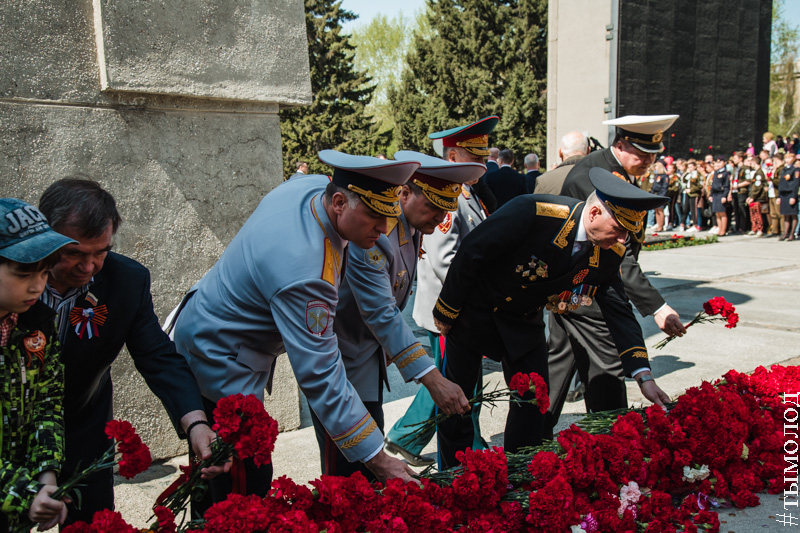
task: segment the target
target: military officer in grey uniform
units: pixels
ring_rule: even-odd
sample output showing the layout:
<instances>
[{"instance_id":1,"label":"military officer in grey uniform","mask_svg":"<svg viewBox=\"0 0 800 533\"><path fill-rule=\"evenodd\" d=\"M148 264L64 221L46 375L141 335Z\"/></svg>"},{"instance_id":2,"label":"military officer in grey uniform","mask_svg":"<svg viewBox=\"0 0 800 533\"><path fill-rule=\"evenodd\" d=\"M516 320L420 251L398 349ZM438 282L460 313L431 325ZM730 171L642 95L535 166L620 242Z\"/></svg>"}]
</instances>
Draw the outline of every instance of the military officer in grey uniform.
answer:
<instances>
[{"instance_id":1,"label":"military officer in grey uniform","mask_svg":"<svg viewBox=\"0 0 800 533\"><path fill-rule=\"evenodd\" d=\"M447 273L451 261L464 237L486 218L489 212L474 191L478 178L466 182L462 187L457 210L446 213L445 217L434 232L424 238L418 268L413 317L416 323L427 330L436 366L441 370L443 339L439 336L431 313ZM420 388L404 416L399 419L387 434L386 451L400 454L411 463L420 466L434 463L431 459L421 456L421 452L435 434L435 430L415 433L411 426L423 422L436 414L436 406L426 388ZM488 136L500 120L495 116L490 116L470 124L431 134L437 154L449 161L462 163L469 162L482 163L489 154ZM474 406L471 415L475 429L475 440L471 448L478 450L486 448L479 429L480 406Z\"/></svg>"},{"instance_id":2,"label":"military officer in grey uniform","mask_svg":"<svg viewBox=\"0 0 800 533\"><path fill-rule=\"evenodd\" d=\"M584 307L568 315L551 315L549 325L550 409L547 416L548 435L557 423L572 377L576 369L586 388L584 399L589 412L627 407L626 387L624 382L625 372L618 356L610 328L597 305ZM657 116L628 116L603 122L617 127L617 135L609 148L591 153L573 166L564 183L561 194L584 201L594 189L589 178L591 168L604 168L628 183L634 183L636 176L643 175L664 147L662 140L664 133L677 119L679 115L661 115ZM665 301L644 275L637 261L645 231L643 226L630 234L621 268L621 274L626 294L643 316L653 315L659 327L669 335L682 335L685 331L679 316Z\"/></svg>"},{"instance_id":3,"label":"military officer in grey uniform","mask_svg":"<svg viewBox=\"0 0 800 533\"><path fill-rule=\"evenodd\" d=\"M176 320L174 334L178 352L185 356L199 384L209 418L218 399L235 393L253 394L262 399L265 387L269 392L276 357L286 351L302 392L334 443L349 461L361 461L381 480L397 477L409 482L413 473L404 462L383 453L383 435L347 377L333 328L348 241L365 249L372 248L387 228L387 221L400 215L399 190L420 164L412 161L389 161L326 150L319 153L320 160L334 168L332 180L320 175L302 176L286 181L267 194L212 268L190 291ZM245 460L246 493L264 496L269 488L272 474L271 464L258 467ZM208 504L224 499L231 490L231 476L223 474L211 481L205 502L192 508L194 513L202 512Z\"/></svg>"},{"instance_id":4,"label":"military officer in grey uniform","mask_svg":"<svg viewBox=\"0 0 800 533\"><path fill-rule=\"evenodd\" d=\"M510 201L466 237L453 260L433 312L436 325L446 338L445 377L461 385L466 394L473 390L480 374L482 355L502 362L506 384L516 372L535 372L548 380L547 349L542 312L545 307L561 314L570 313L596 300L612 331L617 352L626 373L640 379L643 395L661 406L669 398L652 380L640 376L649 373L648 355L639 325L625 296L619 274L628 233L641 227L647 211L668 202L668 198L652 195L622 181L606 170L595 168L589 173L596 190L585 202L553 195L523 195ZM505 428L504 448L513 453L523 447L541 444L544 417L535 405L511 403ZM456 453L470 446L474 437L471 421L451 416L439 425L440 469L457 466ZM530 391L522 399L534 398Z\"/></svg>"},{"instance_id":5,"label":"military officer in grey uniform","mask_svg":"<svg viewBox=\"0 0 800 533\"><path fill-rule=\"evenodd\" d=\"M395 154L395 160L417 161L422 164L400 192L401 214L390 221L388 230L373 247L365 249L350 243L345 278L340 288L334 328L349 380L383 431L382 399L384 382L388 387L387 365L393 363L406 381L415 380L422 383L445 412L460 413L469 411L469 403L459 387L443 377L401 314L409 299L416 270L422 236L431 234L447 213L456 209L462 183L479 178L486 169L481 163L452 163L416 152L402 151ZM323 474L349 475L358 469L369 478L374 477L360 464L347 461L312 412L313 420L320 449Z\"/></svg>"}]
</instances>

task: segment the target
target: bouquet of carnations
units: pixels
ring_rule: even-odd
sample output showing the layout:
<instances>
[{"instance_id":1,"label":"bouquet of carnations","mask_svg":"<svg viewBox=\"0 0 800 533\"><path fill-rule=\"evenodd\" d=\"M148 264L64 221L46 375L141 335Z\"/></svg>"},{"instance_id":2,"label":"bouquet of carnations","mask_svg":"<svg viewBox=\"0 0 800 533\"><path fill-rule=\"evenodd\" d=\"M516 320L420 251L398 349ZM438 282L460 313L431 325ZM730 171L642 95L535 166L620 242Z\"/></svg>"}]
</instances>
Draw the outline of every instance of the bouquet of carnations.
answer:
<instances>
[{"instance_id":1,"label":"bouquet of carnations","mask_svg":"<svg viewBox=\"0 0 800 533\"><path fill-rule=\"evenodd\" d=\"M239 486L238 480L242 466L241 460L251 458L258 466L270 463L278 432L277 422L265 411L263 402L253 395L237 394L220 399L214 411L214 424L212 429L217 432L218 437L211 445L211 457L182 468L182 475L160 495L156 502L156 516L160 512L166 517L165 509L174 515L185 517L186 509L191 499L201 499L208 487L202 479L202 469L223 464L232 459L233 464L231 472L235 492Z\"/></svg>"},{"instance_id":2,"label":"bouquet of carnations","mask_svg":"<svg viewBox=\"0 0 800 533\"><path fill-rule=\"evenodd\" d=\"M703 311L697 314L691 322L685 326L687 329L694 324L715 322L720 321L726 321L725 327L730 329L735 327L739 321L739 316L735 311L735 307L722 297L714 297L703 304ZM662 349L671 341L677 337L673 335L665 338L653 346L657 349Z\"/></svg>"}]
</instances>

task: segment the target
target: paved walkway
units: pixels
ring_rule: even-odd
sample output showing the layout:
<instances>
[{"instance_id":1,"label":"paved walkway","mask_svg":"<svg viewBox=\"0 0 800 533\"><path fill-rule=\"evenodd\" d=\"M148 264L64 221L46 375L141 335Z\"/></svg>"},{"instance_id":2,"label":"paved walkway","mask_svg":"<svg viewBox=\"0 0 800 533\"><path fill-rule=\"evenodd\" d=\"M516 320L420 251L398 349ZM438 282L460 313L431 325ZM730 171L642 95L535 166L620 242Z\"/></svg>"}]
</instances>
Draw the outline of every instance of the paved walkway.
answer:
<instances>
[{"instance_id":1,"label":"paved walkway","mask_svg":"<svg viewBox=\"0 0 800 533\"><path fill-rule=\"evenodd\" d=\"M759 366L777 363L800 364L800 289L800 243L744 236L723 237L717 244L658 251L643 252L640 258L643 269L687 323L700 310L703 302L714 296L723 296L737 307L741 320L737 329L729 330L718 324L704 324L693 326L686 337L672 341L664 351L651 351L653 371L661 387L673 397L704 380L713 380L732 368L748 372ZM177 458L155 467L130 482L119 478L116 491L118 508L126 519L137 528L147 524L153 499L177 476L177 468L186 458ZM275 476L286 475L298 481L312 480L320 475L317 445L307 416L302 428L279 435L274 457ZM794 507L793 524L782 525L777 521L785 514L782 496L765 495L759 507L744 510L726 509L719 510L722 532L780 531L800 530L800 513ZM392 366L392 391L386 395L386 421L388 427L404 413L416 390L416 385L403 383ZM481 422L485 438L494 445L502 445L505 410L499 406L493 411L483 409ZM581 402L567 404L562 422L563 428L578 419L586 409ZM649 347L663 338L651 318L640 319ZM488 362L485 368L486 380L500 382L502 376L496 363ZM628 380L629 399L635 403L643 400L635 383ZM424 452L433 456L435 448L432 443Z\"/></svg>"}]
</instances>

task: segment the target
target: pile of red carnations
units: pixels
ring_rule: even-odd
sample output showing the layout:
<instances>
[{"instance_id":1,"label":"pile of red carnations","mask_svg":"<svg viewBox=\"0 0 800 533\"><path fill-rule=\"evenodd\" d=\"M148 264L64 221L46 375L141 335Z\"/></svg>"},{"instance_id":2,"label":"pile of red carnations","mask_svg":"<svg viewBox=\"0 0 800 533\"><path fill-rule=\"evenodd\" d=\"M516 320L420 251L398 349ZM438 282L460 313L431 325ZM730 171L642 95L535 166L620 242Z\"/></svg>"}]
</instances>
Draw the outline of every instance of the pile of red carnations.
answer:
<instances>
[{"instance_id":1,"label":"pile of red carnations","mask_svg":"<svg viewBox=\"0 0 800 533\"><path fill-rule=\"evenodd\" d=\"M459 456L462 465L453 471L423 475L420 486L391 481L384 485L368 483L359 473L347 478L322 476L306 487L284 477L275 480L268 498L234 495L208 510L202 531L209 533L288 532L328 533L361 532L540 532L575 533L633 531L660 532L709 530L719 531L720 523L715 508L733 505L739 507L759 505L758 492L778 493L790 487L784 479L784 416L798 405L784 402L783 395L800 393L800 367L773 366L770 370L760 367L751 375L730 371L720 381L690 388L667 412L656 406L619 415L606 424L574 425L561 433L555 441L524 454L505 454L503 450L467 451ZM158 523L151 531L174 533L176 527L167 510L157 509ZM114 531L131 531L115 522ZM106 523L113 522L108 514L98 517Z\"/></svg>"}]
</instances>

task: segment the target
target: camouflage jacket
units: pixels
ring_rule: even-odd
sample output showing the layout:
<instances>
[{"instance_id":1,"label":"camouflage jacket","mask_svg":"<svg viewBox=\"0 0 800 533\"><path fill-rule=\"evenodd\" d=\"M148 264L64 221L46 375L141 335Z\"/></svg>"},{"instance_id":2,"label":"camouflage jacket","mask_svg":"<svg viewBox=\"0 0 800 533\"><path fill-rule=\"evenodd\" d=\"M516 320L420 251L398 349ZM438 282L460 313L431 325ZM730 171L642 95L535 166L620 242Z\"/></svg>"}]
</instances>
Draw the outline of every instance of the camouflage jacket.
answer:
<instances>
[{"instance_id":1,"label":"camouflage jacket","mask_svg":"<svg viewBox=\"0 0 800 533\"><path fill-rule=\"evenodd\" d=\"M0 510L7 515L12 526L16 523L18 514L26 512L42 485L36 478L43 472L50 470L58 473L63 458L64 440L63 417L63 366L60 360L53 310L38 300L34 307L19 315L18 325L11 331L8 346L0 348L0 408L3 423L0 432L0 452L2 456L0 467Z\"/></svg>"}]
</instances>

